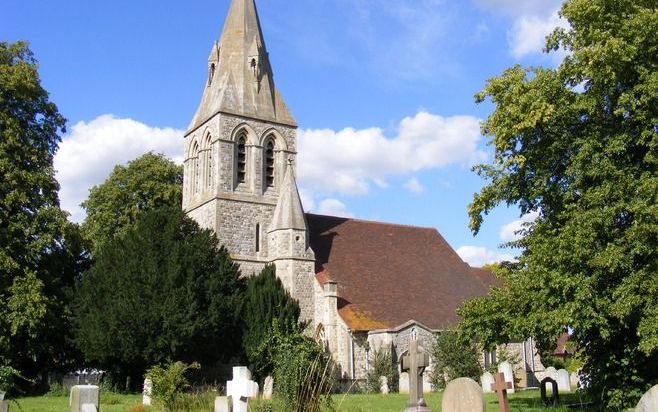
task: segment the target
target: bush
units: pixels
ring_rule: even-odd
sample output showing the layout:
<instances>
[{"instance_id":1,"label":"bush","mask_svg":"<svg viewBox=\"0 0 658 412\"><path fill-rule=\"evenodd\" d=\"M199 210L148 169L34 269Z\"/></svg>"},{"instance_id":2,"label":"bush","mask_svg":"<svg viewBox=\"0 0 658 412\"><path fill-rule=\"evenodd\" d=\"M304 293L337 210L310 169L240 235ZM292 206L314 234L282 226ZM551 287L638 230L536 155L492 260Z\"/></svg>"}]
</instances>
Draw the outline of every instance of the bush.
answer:
<instances>
[{"instance_id":1,"label":"bush","mask_svg":"<svg viewBox=\"0 0 658 412\"><path fill-rule=\"evenodd\" d=\"M191 369L200 369L200 364L194 363L189 365L181 362L174 362L164 366L155 366L149 369L146 376L150 378L153 384L152 393L153 398L161 403L166 411L170 411L181 410L177 407L180 402L181 395L183 391L189 388L189 382L185 376L185 372Z\"/></svg>"},{"instance_id":2,"label":"bush","mask_svg":"<svg viewBox=\"0 0 658 412\"><path fill-rule=\"evenodd\" d=\"M439 334L433 346L431 355L434 360L434 367L430 374L430 379L433 386L438 389L443 389L451 380L462 377L468 377L473 379L479 381L482 371L479 361L477 345L461 338L458 332L452 331L444 331Z\"/></svg>"},{"instance_id":3,"label":"bush","mask_svg":"<svg viewBox=\"0 0 658 412\"><path fill-rule=\"evenodd\" d=\"M380 376L386 376L390 392L398 392L399 388L399 377L398 370L392 359L391 351L381 348L375 348L370 355L370 368L367 373L367 381L366 390L370 393L380 393L381 389L380 382Z\"/></svg>"},{"instance_id":4,"label":"bush","mask_svg":"<svg viewBox=\"0 0 658 412\"><path fill-rule=\"evenodd\" d=\"M18 371L10 366L6 365L2 365L0 368L0 392L8 393L14 388L15 378L19 376Z\"/></svg>"}]
</instances>

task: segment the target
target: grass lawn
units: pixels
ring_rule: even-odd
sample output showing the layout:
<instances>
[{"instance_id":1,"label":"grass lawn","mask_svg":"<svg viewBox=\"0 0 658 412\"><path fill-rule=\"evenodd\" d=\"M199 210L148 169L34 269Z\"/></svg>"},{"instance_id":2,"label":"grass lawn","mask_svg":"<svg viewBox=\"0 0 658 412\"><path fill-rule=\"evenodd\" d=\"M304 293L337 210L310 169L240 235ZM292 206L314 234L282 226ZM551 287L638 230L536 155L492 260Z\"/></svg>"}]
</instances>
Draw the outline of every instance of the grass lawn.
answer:
<instances>
[{"instance_id":1,"label":"grass lawn","mask_svg":"<svg viewBox=\"0 0 658 412\"><path fill-rule=\"evenodd\" d=\"M407 395L391 394L389 395L333 395L333 405L337 412L402 412L408 399ZM11 410L27 412L68 412L68 397L33 397L18 399L20 409L14 405L10 406ZM568 410L564 408L548 409L542 407L538 391L525 391L510 395L510 411L525 412L548 411L560 412ZM101 394L101 412L126 412L141 403L141 395L133 395ZM429 407L434 411L440 412L441 394L429 394L426 398ZM494 394L487 394L487 412L498 411L497 399ZM561 399L566 403L579 403L578 394L562 395ZM154 412L159 412L159 408L149 408L145 411ZM568 411L582 412L586 409L575 408Z\"/></svg>"}]
</instances>

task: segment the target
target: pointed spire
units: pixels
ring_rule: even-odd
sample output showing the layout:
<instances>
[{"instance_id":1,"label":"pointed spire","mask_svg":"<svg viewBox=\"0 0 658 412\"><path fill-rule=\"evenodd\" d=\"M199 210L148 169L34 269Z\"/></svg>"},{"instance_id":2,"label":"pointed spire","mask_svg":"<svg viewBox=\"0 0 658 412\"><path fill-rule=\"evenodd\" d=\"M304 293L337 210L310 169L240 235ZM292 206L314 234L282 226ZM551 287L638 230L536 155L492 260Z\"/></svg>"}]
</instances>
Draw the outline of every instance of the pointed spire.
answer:
<instances>
[{"instance_id":1,"label":"pointed spire","mask_svg":"<svg viewBox=\"0 0 658 412\"><path fill-rule=\"evenodd\" d=\"M190 130L195 129L216 114L222 112L285 124L295 127L296 123L275 86L273 79L273 74L262 33L254 0L232 0L220 41L213 46L209 61L209 77L200 106L190 125Z\"/></svg>"},{"instance_id":2,"label":"pointed spire","mask_svg":"<svg viewBox=\"0 0 658 412\"><path fill-rule=\"evenodd\" d=\"M283 183L281 187L279 199L275 210L269 232L279 230L290 229L307 230L307 225L303 208L294 176L292 162L288 161L284 178Z\"/></svg>"}]
</instances>

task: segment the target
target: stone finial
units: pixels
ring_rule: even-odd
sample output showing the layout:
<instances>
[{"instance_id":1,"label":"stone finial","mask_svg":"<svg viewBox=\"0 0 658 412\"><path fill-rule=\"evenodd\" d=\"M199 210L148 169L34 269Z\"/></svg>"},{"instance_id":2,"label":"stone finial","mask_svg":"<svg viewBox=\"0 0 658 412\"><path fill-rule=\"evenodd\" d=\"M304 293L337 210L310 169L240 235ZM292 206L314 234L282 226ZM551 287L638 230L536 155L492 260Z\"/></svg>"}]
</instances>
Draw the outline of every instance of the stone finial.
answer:
<instances>
[{"instance_id":1,"label":"stone finial","mask_svg":"<svg viewBox=\"0 0 658 412\"><path fill-rule=\"evenodd\" d=\"M292 162L289 160L281 188L278 202L274 212L272 222L270 226L270 232L278 230L292 229L303 230L307 230L307 225L302 203L299 194L294 175L294 171L292 166Z\"/></svg>"}]
</instances>

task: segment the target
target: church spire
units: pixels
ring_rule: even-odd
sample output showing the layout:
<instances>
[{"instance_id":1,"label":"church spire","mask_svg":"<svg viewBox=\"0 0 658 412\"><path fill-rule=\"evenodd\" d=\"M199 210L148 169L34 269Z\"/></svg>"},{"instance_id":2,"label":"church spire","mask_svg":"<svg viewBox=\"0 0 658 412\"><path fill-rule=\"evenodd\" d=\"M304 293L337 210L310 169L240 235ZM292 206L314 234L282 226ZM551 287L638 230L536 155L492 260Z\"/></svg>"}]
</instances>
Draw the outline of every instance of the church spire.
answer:
<instances>
[{"instance_id":1,"label":"church spire","mask_svg":"<svg viewBox=\"0 0 658 412\"><path fill-rule=\"evenodd\" d=\"M304 211L294 176L292 163L289 160L286 170L282 186L281 187L279 199L275 210L270 228L270 232L280 230L293 229L307 231L307 226Z\"/></svg>"},{"instance_id":2,"label":"church spire","mask_svg":"<svg viewBox=\"0 0 658 412\"><path fill-rule=\"evenodd\" d=\"M213 116L220 112L288 125L295 127L296 123L275 86L273 79L273 74L262 33L254 0L232 0L220 41L213 45L208 64L208 79L201 103L190 125L190 130L196 129Z\"/></svg>"}]
</instances>

